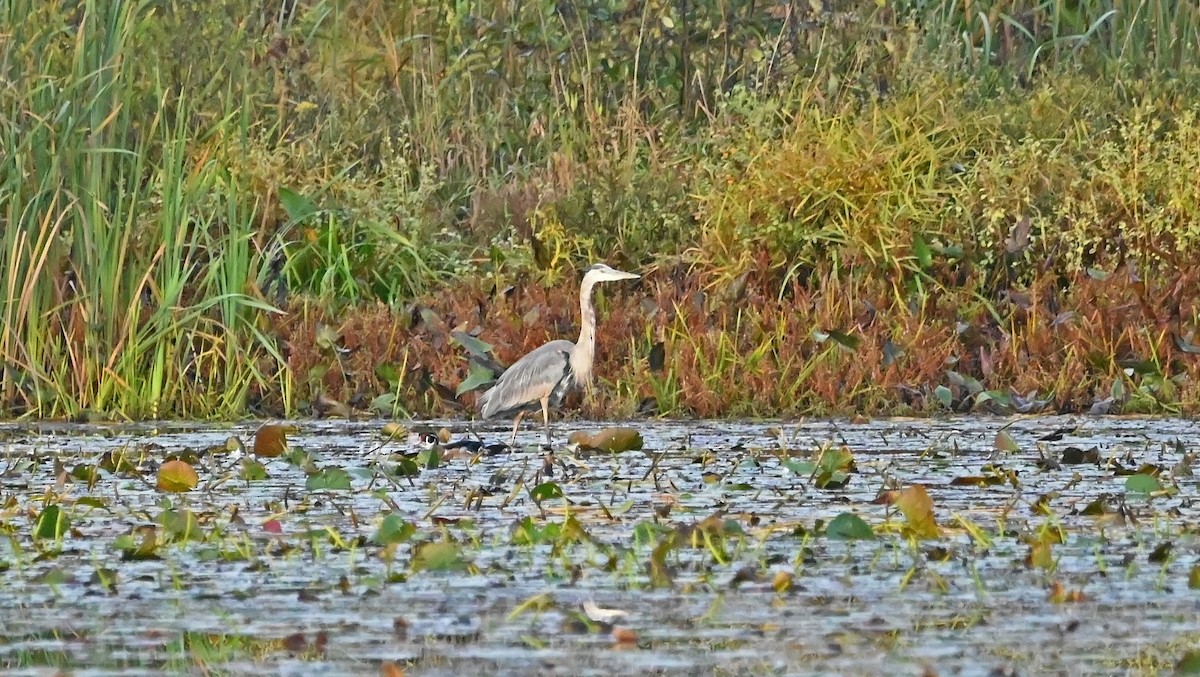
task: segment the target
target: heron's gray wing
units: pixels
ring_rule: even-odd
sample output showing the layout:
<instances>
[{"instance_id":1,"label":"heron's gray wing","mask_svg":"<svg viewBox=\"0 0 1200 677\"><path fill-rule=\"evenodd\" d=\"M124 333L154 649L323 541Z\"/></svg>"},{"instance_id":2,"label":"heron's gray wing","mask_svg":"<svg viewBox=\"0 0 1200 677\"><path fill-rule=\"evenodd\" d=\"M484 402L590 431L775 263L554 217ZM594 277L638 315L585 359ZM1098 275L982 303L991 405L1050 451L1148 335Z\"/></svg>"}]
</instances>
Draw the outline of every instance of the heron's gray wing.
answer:
<instances>
[{"instance_id":1,"label":"heron's gray wing","mask_svg":"<svg viewBox=\"0 0 1200 677\"><path fill-rule=\"evenodd\" d=\"M570 356L575 344L566 340L555 340L542 345L524 356L505 370L495 385L482 395L479 401L481 417L488 418L532 404L549 395L558 383L570 373Z\"/></svg>"}]
</instances>

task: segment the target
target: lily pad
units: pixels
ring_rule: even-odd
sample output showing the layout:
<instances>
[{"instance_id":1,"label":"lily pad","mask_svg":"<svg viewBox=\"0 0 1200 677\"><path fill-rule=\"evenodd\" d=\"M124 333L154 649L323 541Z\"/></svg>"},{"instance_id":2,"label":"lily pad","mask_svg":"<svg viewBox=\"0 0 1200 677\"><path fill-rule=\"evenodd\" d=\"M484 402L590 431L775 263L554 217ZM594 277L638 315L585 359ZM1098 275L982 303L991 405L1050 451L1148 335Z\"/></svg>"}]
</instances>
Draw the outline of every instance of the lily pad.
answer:
<instances>
[{"instance_id":1,"label":"lily pad","mask_svg":"<svg viewBox=\"0 0 1200 677\"><path fill-rule=\"evenodd\" d=\"M259 428L255 435L253 450L256 456L265 457L277 457L283 454L287 448L287 433L296 431L294 426L289 426L270 424L266 424Z\"/></svg>"},{"instance_id":2,"label":"lily pad","mask_svg":"<svg viewBox=\"0 0 1200 677\"><path fill-rule=\"evenodd\" d=\"M848 512L837 515L826 528L825 532L826 538L841 540L873 540L876 536L872 528L859 516Z\"/></svg>"},{"instance_id":3,"label":"lily pad","mask_svg":"<svg viewBox=\"0 0 1200 677\"><path fill-rule=\"evenodd\" d=\"M180 460L173 460L165 463L160 467L157 477L157 488L161 491L168 492L181 493L190 491L198 485L198 476L192 465Z\"/></svg>"}]
</instances>

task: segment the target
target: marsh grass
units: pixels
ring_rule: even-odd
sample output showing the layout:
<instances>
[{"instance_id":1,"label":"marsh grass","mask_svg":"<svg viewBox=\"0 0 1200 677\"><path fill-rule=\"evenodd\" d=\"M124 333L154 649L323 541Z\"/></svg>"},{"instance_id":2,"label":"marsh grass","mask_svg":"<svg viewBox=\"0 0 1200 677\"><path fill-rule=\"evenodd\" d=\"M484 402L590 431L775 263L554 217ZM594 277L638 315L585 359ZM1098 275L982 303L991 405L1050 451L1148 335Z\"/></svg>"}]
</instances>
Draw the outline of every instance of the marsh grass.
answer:
<instances>
[{"instance_id":1,"label":"marsh grass","mask_svg":"<svg viewBox=\"0 0 1200 677\"><path fill-rule=\"evenodd\" d=\"M652 299L637 307L628 295L610 298L602 369L617 385L588 403L590 413L767 414L841 411L934 411L934 387L945 384L955 409L1034 390L1063 409L1081 409L1106 396L1131 411L1191 407L1195 312L1187 300L1198 231L1196 74L1200 11L1190 5L1119 0L995 4L838 2L821 9L800 1L732 7L706 1L600 5L488 2L447 5L303 1L264 8L245 3L6 1L0 100L0 217L3 221L3 395L7 410L30 415L209 416L310 411L322 396L389 413L457 411L453 385L465 376L464 360L419 309L434 308L448 328L479 329L506 361L546 338L575 334L571 291L581 264L598 258L643 271Z\"/></svg>"}]
</instances>

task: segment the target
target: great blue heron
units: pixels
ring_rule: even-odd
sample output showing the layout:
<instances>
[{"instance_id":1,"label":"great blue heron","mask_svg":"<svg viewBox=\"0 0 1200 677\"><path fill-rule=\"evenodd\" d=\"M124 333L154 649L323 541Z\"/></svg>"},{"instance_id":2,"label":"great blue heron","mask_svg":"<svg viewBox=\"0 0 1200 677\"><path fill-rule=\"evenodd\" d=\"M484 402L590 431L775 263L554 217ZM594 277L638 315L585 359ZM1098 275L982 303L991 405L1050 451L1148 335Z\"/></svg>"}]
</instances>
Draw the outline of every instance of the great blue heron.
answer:
<instances>
[{"instance_id":1,"label":"great blue heron","mask_svg":"<svg viewBox=\"0 0 1200 677\"><path fill-rule=\"evenodd\" d=\"M561 339L548 342L531 351L505 370L496 383L480 397L477 404L482 418L516 415L510 445L514 444L521 420L527 413L541 409L545 426L547 444L551 443L549 412L551 407L558 408L567 394L572 390L591 383L596 339L596 320L591 298L594 286L600 282L635 279L641 275L616 270L603 263L597 263L588 268L582 279L580 291L581 327L577 342Z\"/></svg>"}]
</instances>

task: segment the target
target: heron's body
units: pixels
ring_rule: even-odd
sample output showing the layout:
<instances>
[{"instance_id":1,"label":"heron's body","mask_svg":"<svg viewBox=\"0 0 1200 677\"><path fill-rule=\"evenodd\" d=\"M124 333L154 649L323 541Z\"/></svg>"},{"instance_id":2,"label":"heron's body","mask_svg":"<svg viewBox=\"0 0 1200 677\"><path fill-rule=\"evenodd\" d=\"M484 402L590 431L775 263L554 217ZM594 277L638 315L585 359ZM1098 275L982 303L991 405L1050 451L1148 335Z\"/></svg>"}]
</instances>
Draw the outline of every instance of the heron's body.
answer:
<instances>
[{"instance_id":1,"label":"heron's body","mask_svg":"<svg viewBox=\"0 0 1200 677\"><path fill-rule=\"evenodd\" d=\"M580 292L581 330L577 342L562 339L554 340L542 345L525 355L507 369L493 386L480 397L477 404L482 418L516 416L512 437L514 441L521 420L527 413L541 409L546 429L547 444L551 441L549 422L549 409L558 409L568 394L575 389L590 386L595 349L596 323L591 297L594 286L597 282L637 278L641 276L616 270L602 264L597 264L589 268L583 279Z\"/></svg>"}]
</instances>

